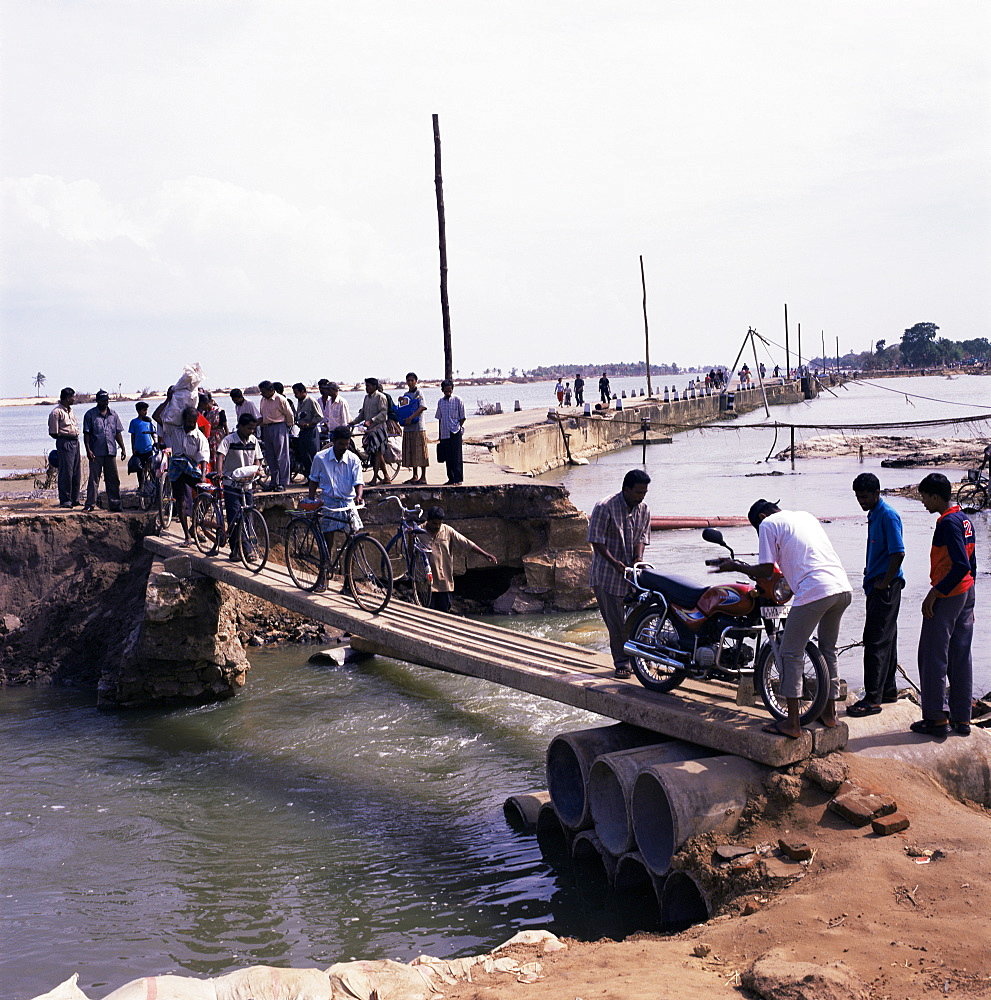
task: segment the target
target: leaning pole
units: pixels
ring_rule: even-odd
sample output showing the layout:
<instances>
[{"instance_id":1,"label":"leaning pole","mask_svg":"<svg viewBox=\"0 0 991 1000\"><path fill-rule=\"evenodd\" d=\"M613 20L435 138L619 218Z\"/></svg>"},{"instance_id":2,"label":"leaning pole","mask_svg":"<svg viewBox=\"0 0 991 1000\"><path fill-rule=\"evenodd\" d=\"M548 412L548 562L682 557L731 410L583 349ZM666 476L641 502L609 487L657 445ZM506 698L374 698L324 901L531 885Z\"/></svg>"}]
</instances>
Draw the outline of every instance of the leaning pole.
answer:
<instances>
[{"instance_id":1,"label":"leaning pole","mask_svg":"<svg viewBox=\"0 0 991 1000\"><path fill-rule=\"evenodd\" d=\"M438 114L433 114L432 119L433 125L436 199L438 220L440 267L440 290L443 330L444 364L445 379L452 380L454 375L452 351L450 316L447 283L447 257L445 216L441 162L441 146Z\"/></svg>"}]
</instances>

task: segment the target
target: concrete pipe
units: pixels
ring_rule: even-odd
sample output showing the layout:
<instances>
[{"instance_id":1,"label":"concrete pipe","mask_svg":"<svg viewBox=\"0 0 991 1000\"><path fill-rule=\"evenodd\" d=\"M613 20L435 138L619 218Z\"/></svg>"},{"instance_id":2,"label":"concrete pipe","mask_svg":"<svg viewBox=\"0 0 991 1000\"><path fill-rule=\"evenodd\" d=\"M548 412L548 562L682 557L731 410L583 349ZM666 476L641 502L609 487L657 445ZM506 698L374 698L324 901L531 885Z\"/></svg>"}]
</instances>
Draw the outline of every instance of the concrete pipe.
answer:
<instances>
[{"instance_id":1,"label":"concrete pipe","mask_svg":"<svg viewBox=\"0 0 991 1000\"><path fill-rule=\"evenodd\" d=\"M554 868L569 867L571 859L571 841L574 837L562 824L552 804L548 802L539 809L536 825L536 837L544 860Z\"/></svg>"},{"instance_id":2,"label":"concrete pipe","mask_svg":"<svg viewBox=\"0 0 991 1000\"><path fill-rule=\"evenodd\" d=\"M563 825L575 832L592 826L587 799L588 775L594 760L603 754L659 743L664 739L657 733L623 723L558 735L551 742L547 750L546 769L548 788L553 805Z\"/></svg>"},{"instance_id":3,"label":"concrete pipe","mask_svg":"<svg viewBox=\"0 0 991 1000\"><path fill-rule=\"evenodd\" d=\"M629 933L640 931L654 931L660 929L660 901L665 877L657 875L650 871L639 852L629 852L618 859L613 881L615 894L622 905L630 926Z\"/></svg>"},{"instance_id":4,"label":"concrete pipe","mask_svg":"<svg viewBox=\"0 0 991 1000\"><path fill-rule=\"evenodd\" d=\"M660 922L663 929L670 932L680 932L695 924L707 921L712 916L709 898L693 875L685 871L676 871L670 873L665 880L661 891L660 912Z\"/></svg>"},{"instance_id":5,"label":"concrete pipe","mask_svg":"<svg viewBox=\"0 0 991 1000\"><path fill-rule=\"evenodd\" d=\"M630 809L636 842L646 863L656 874L666 874L674 854L689 838L715 830L730 832L735 828L751 793L759 789L762 776L770 769L732 754L674 763L652 765L643 769L634 783Z\"/></svg>"},{"instance_id":6,"label":"concrete pipe","mask_svg":"<svg viewBox=\"0 0 991 1000\"><path fill-rule=\"evenodd\" d=\"M630 812L632 788L639 773L648 765L677 762L714 756L717 752L692 744L673 740L661 744L602 755L595 759L589 772L588 791L589 808L597 835L605 848L617 857L633 849L635 841Z\"/></svg>"},{"instance_id":7,"label":"concrete pipe","mask_svg":"<svg viewBox=\"0 0 991 1000\"><path fill-rule=\"evenodd\" d=\"M508 797L504 804L504 815L510 827L518 832L532 833L536 830L538 814L542 806L549 803L550 799L549 793L545 791L530 793L521 793Z\"/></svg>"},{"instance_id":8,"label":"concrete pipe","mask_svg":"<svg viewBox=\"0 0 991 1000\"><path fill-rule=\"evenodd\" d=\"M599 839L591 829L579 832L572 843L571 852L572 861L576 872L582 881L599 886L607 886L612 884L618 860L604 848Z\"/></svg>"}]
</instances>

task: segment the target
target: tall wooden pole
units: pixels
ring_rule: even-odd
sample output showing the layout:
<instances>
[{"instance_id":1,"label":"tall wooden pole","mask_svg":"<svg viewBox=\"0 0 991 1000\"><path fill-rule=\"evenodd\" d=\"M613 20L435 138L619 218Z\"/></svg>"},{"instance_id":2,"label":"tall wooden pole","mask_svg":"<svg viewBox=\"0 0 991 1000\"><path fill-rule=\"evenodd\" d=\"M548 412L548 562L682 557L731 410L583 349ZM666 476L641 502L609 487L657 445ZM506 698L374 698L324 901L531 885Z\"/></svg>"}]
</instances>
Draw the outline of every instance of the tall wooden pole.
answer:
<instances>
[{"instance_id":1,"label":"tall wooden pole","mask_svg":"<svg viewBox=\"0 0 991 1000\"><path fill-rule=\"evenodd\" d=\"M826 361L824 341L824 330L821 330L822 352L822 366L824 375L826 371Z\"/></svg>"},{"instance_id":2,"label":"tall wooden pole","mask_svg":"<svg viewBox=\"0 0 991 1000\"><path fill-rule=\"evenodd\" d=\"M649 354L649 336L647 314L647 298L643 260L643 256L640 255L640 264L643 295L643 308L645 335L645 354L647 373L647 393L648 397L652 398L651 376Z\"/></svg>"},{"instance_id":3,"label":"tall wooden pole","mask_svg":"<svg viewBox=\"0 0 991 1000\"><path fill-rule=\"evenodd\" d=\"M799 322L797 326L798 348L798 367L801 368L802 364L802 352L801 329L801 325Z\"/></svg>"},{"instance_id":4,"label":"tall wooden pole","mask_svg":"<svg viewBox=\"0 0 991 1000\"><path fill-rule=\"evenodd\" d=\"M433 114L432 119L433 125L435 172L435 183L439 237L440 273L440 290L443 330L444 364L444 378L452 381L454 372L453 365L450 316L447 282L448 268L447 259L445 214L443 192L443 184L441 166L441 146L438 114Z\"/></svg>"},{"instance_id":5,"label":"tall wooden pole","mask_svg":"<svg viewBox=\"0 0 991 1000\"><path fill-rule=\"evenodd\" d=\"M838 342L838 335L836 338L836 365L837 373L839 373L840 367L839 340Z\"/></svg>"},{"instance_id":6,"label":"tall wooden pole","mask_svg":"<svg viewBox=\"0 0 991 1000\"><path fill-rule=\"evenodd\" d=\"M788 317L787 304L784 304L785 337L786 363L786 383L790 378L790 359L789 338Z\"/></svg>"}]
</instances>

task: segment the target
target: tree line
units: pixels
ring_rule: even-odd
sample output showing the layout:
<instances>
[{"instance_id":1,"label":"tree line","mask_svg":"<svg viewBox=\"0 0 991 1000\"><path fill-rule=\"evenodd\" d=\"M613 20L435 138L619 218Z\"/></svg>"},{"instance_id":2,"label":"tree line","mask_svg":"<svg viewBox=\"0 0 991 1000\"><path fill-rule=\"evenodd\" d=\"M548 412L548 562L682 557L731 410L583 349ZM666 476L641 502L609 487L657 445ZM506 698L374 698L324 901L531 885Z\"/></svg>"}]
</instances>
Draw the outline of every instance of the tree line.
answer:
<instances>
[{"instance_id":1,"label":"tree line","mask_svg":"<svg viewBox=\"0 0 991 1000\"><path fill-rule=\"evenodd\" d=\"M985 337L956 341L937 336L939 328L934 322L916 324L905 330L899 343L889 344L885 338L876 341L873 351L851 352L839 359L840 367L857 370L890 370L896 368L926 368L974 364L991 365L991 341ZM836 358L817 358L809 359L809 366L832 368L837 364Z\"/></svg>"}]
</instances>

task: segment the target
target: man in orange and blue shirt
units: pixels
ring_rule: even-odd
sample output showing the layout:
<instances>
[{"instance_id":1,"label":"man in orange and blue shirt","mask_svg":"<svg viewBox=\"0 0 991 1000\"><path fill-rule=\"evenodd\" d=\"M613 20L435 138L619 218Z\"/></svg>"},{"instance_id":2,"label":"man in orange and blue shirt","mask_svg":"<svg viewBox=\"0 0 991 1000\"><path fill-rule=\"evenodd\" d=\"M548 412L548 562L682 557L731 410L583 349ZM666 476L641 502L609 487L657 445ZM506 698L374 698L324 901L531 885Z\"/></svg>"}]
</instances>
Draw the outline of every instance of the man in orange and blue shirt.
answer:
<instances>
[{"instance_id":1,"label":"man in orange and blue shirt","mask_svg":"<svg viewBox=\"0 0 991 1000\"><path fill-rule=\"evenodd\" d=\"M918 487L923 504L929 512L938 514L931 550L931 588L922 604L923 621L920 636L918 662L921 690L922 720L912 724L910 730L925 735L943 737L953 732L969 736L972 701L972 666L971 647L974 625L976 562L974 525L957 504L950 503L951 486L945 475L934 473L927 476Z\"/></svg>"}]
</instances>

